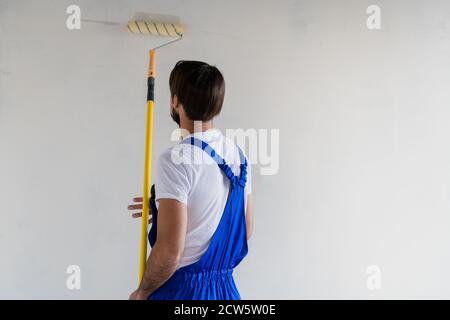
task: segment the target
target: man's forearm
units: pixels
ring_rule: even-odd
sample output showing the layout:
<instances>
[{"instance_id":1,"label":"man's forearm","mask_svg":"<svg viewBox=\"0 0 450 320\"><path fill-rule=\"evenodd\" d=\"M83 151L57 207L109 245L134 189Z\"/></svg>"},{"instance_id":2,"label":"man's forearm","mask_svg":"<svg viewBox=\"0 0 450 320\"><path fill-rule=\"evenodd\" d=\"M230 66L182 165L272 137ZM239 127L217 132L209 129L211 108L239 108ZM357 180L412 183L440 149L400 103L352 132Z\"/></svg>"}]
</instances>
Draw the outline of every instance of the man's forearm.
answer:
<instances>
[{"instance_id":1,"label":"man's forearm","mask_svg":"<svg viewBox=\"0 0 450 320\"><path fill-rule=\"evenodd\" d=\"M138 289L148 295L152 293L167 281L173 274L177 269L179 265L179 258L174 255L167 254L167 252L159 248L156 244L153 248L147 261L146 267L143 279Z\"/></svg>"}]
</instances>

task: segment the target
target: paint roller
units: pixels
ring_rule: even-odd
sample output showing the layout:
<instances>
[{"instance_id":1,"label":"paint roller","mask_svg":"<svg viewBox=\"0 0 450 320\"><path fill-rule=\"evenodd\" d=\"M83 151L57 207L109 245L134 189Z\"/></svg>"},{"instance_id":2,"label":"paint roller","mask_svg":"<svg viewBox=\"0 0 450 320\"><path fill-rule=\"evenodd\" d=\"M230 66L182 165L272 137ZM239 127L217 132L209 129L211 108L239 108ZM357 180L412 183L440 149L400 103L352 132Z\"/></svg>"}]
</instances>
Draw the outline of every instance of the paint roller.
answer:
<instances>
[{"instance_id":1,"label":"paint roller","mask_svg":"<svg viewBox=\"0 0 450 320\"><path fill-rule=\"evenodd\" d=\"M147 258L147 238L149 214L149 207L151 172L152 144L153 114L154 100L155 72L156 60L155 62L156 50L182 39L183 33L183 29L181 25L176 23L169 23L149 21L142 21L130 21L127 26L129 32L135 34L147 35L170 38L176 38L150 50L149 55L148 85L147 102L146 134L145 143L144 173L143 186L143 197L141 226L140 249L140 258L139 281L141 283L144 274Z\"/></svg>"}]
</instances>

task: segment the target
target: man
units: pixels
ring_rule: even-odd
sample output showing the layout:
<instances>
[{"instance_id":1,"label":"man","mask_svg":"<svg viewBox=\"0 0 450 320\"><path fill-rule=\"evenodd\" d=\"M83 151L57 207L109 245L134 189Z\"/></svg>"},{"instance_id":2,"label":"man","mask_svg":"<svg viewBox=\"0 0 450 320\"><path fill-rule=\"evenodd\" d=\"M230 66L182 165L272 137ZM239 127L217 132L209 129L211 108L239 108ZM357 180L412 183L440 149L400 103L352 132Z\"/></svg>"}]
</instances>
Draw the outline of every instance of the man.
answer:
<instances>
[{"instance_id":1,"label":"man","mask_svg":"<svg viewBox=\"0 0 450 320\"><path fill-rule=\"evenodd\" d=\"M152 249L148 259L143 279L138 289L130 295L130 299L195 299L241 299L233 279L232 272L248 252L247 241L252 232L252 213L250 168L244 153L234 142L223 136L219 130L213 128L213 119L221 112L225 91L225 83L222 75L217 68L206 63L195 61L180 61L175 66L170 76L169 82L171 94L171 115L173 119L186 134L180 143L162 153L158 159L155 187L155 196L152 200L151 207L153 222L149 238ZM128 206L129 210L142 209L142 198L133 198L137 204ZM134 213L132 217L140 217L142 213Z\"/></svg>"}]
</instances>

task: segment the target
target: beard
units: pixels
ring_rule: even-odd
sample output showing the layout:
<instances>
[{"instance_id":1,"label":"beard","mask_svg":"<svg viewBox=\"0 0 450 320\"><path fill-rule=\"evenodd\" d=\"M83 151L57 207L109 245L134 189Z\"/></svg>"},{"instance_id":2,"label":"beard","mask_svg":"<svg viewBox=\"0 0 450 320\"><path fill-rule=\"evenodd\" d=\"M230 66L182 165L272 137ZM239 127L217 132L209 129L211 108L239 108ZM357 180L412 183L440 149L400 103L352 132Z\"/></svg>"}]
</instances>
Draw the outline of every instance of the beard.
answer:
<instances>
[{"instance_id":1,"label":"beard","mask_svg":"<svg viewBox=\"0 0 450 320\"><path fill-rule=\"evenodd\" d=\"M180 126L180 118L179 114L175 111L176 110L172 108L170 113L171 117L175 123L177 123L178 126Z\"/></svg>"}]
</instances>

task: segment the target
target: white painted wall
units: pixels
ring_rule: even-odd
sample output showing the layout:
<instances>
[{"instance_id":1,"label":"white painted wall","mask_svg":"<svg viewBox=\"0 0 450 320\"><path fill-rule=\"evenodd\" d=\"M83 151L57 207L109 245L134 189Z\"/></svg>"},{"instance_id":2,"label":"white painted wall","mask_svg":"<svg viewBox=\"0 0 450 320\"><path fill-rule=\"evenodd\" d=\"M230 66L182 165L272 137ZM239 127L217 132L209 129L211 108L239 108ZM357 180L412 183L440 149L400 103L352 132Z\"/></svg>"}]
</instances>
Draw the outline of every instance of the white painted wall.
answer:
<instances>
[{"instance_id":1,"label":"white painted wall","mask_svg":"<svg viewBox=\"0 0 450 320\"><path fill-rule=\"evenodd\" d=\"M450 151L448 147L450 108L450 1L356 1L269 1L63 0L0 0L0 298L57 298L68 299L127 298L137 282L139 222L131 219L125 209L131 196L140 194L142 177L147 51L160 40L131 36L118 27L83 22L81 31L68 31L65 26L67 5L80 5L83 19L125 22L139 11L179 16L188 29L184 40L159 52L154 153L168 146L173 125L168 114L168 74L178 59L199 59L215 64L223 71L228 86L224 111L217 123L220 128L280 129L280 171L274 176L259 175L261 165L254 165L255 229L247 259L236 271L236 280L244 299L349 298L450 298L450 201ZM372 3L381 6L382 28L378 32L366 29L366 7ZM82 267L82 288L77 292L66 289L66 267L73 264ZM369 291L366 286L366 268L372 264L381 267L381 290Z\"/></svg>"}]
</instances>

